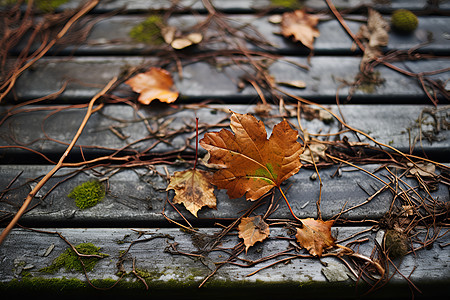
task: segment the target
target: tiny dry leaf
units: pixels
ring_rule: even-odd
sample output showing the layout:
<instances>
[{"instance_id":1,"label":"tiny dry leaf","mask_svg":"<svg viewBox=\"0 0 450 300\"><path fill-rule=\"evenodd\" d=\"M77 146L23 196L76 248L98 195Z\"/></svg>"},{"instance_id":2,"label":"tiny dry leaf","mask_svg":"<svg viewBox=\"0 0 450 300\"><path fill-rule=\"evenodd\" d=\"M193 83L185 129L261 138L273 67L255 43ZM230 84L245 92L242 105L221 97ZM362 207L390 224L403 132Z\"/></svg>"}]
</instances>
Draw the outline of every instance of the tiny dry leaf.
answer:
<instances>
[{"instance_id":1,"label":"tiny dry leaf","mask_svg":"<svg viewBox=\"0 0 450 300\"><path fill-rule=\"evenodd\" d=\"M326 160L327 159L325 151L326 151L327 147L325 144L315 142L311 142L308 147L306 147L305 151L300 155L300 159L309 163L318 163L320 159Z\"/></svg>"},{"instance_id":2,"label":"tiny dry leaf","mask_svg":"<svg viewBox=\"0 0 450 300\"><path fill-rule=\"evenodd\" d=\"M178 97L179 93L173 90L174 83L171 74L167 71L163 69L155 67L153 67L144 73L137 74L137 75L127 80L125 83L129 85L135 92L140 93L138 100L141 103L146 105L150 104L153 100L157 99L163 102L170 103L174 102Z\"/></svg>"},{"instance_id":3,"label":"tiny dry leaf","mask_svg":"<svg viewBox=\"0 0 450 300\"><path fill-rule=\"evenodd\" d=\"M233 199L238 198L245 195L247 200L256 200L263 196L275 187L280 187L282 182L299 171L302 165L299 157L303 150L302 145L297 141L298 135L297 131L291 128L290 124L285 120L274 126L271 136L267 140L267 133L263 122L248 114L243 115L233 112L230 119L230 126L234 134L227 129L223 129L219 132L206 133L204 138L198 143L210 153L209 163L217 165L221 168L214 173L212 183L220 189L227 189L227 195Z\"/></svg>"},{"instance_id":4,"label":"tiny dry leaf","mask_svg":"<svg viewBox=\"0 0 450 300\"><path fill-rule=\"evenodd\" d=\"M424 177L432 177L436 176L435 172L436 168L434 164L430 163L417 163L415 166L411 163L407 163L408 167L410 167L409 173L412 175L416 175Z\"/></svg>"},{"instance_id":5,"label":"tiny dry leaf","mask_svg":"<svg viewBox=\"0 0 450 300\"><path fill-rule=\"evenodd\" d=\"M243 217L238 227L239 237L244 239L244 244L246 247L246 251L258 241L262 241L269 236L270 230L268 225L263 219L260 215L252 217Z\"/></svg>"},{"instance_id":6,"label":"tiny dry leaf","mask_svg":"<svg viewBox=\"0 0 450 300\"><path fill-rule=\"evenodd\" d=\"M307 218L305 219L301 219L303 225L302 228L297 228L296 239L300 246L304 248L312 255L320 257L322 256L323 250L335 246L335 240L331 234L331 228L334 222L333 220L325 221L320 220L316 220L312 218Z\"/></svg>"},{"instance_id":7,"label":"tiny dry leaf","mask_svg":"<svg viewBox=\"0 0 450 300\"><path fill-rule=\"evenodd\" d=\"M293 36L295 40L300 42L307 47L312 50L314 48L313 43L315 38L320 36L320 32L316 27L318 23L319 19L316 15L307 14L304 10L296 10L292 12L287 12L282 15L281 28L281 32L283 36L287 37Z\"/></svg>"},{"instance_id":8,"label":"tiny dry leaf","mask_svg":"<svg viewBox=\"0 0 450 300\"><path fill-rule=\"evenodd\" d=\"M214 194L214 187L210 184L211 177L209 173L201 170L194 169L191 169L179 172L175 172L173 176L170 178L170 182L166 190L175 189L175 195L173 201L176 204L183 204L193 215L197 217L197 213L202 207L207 206L210 208L216 208L216 198Z\"/></svg>"},{"instance_id":9,"label":"tiny dry leaf","mask_svg":"<svg viewBox=\"0 0 450 300\"><path fill-rule=\"evenodd\" d=\"M387 46L389 38L388 32L390 28L389 24L381 15L381 14L374 10L369 8L368 13L368 17L367 24L360 27L358 34L358 38L362 39L365 46L363 57L361 61L360 68L361 70L370 62L374 60L382 55L381 47Z\"/></svg>"}]
</instances>

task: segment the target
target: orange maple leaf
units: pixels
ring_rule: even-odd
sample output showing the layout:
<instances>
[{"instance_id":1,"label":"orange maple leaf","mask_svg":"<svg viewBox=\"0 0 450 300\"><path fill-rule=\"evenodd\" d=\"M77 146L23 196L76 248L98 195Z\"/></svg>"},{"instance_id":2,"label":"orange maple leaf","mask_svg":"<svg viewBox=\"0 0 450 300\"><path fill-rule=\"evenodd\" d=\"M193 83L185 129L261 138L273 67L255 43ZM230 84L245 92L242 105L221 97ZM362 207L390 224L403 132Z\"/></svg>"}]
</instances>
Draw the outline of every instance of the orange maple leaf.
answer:
<instances>
[{"instance_id":1,"label":"orange maple leaf","mask_svg":"<svg viewBox=\"0 0 450 300\"><path fill-rule=\"evenodd\" d=\"M178 97L179 93L173 90L173 85L174 83L170 73L162 68L153 67L144 73L140 73L124 82L136 92L140 94L137 100L141 103L146 105L150 104L153 100L157 99L163 102L170 103L174 102Z\"/></svg>"},{"instance_id":2,"label":"orange maple leaf","mask_svg":"<svg viewBox=\"0 0 450 300\"><path fill-rule=\"evenodd\" d=\"M174 189L175 191L173 202L177 204L182 202L188 211L189 210L193 215L197 217L197 213L203 206L207 206L211 208L216 208L216 198L214 194L214 187L210 184L211 177L209 173L195 168L179 172L174 172L174 175L170 177L170 182L166 190Z\"/></svg>"},{"instance_id":3,"label":"orange maple leaf","mask_svg":"<svg viewBox=\"0 0 450 300\"><path fill-rule=\"evenodd\" d=\"M238 227L239 237L244 239L244 244L246 247L246 252L249 247L254 245L257 241L262 241L269 236L270 232L268 224L263 220L261 216L257 216L244 218L243 217Z\"/></svg>"},{"instance_id":4,"label":"orange maple leaf","mask_svg":"<svg viewBox=\"0 0 450 300\"><path fill-rule=\"evenodd\" d=\"M292 12L287 12L282 15L281 28L281 32L283 36L287 37L293 36L295 40L300 42L308 48L313 49L313 43L315 38L320 36L320 32L316 27L320 18L316 16L308 14L303 10L296 10Z\"/></svg>"},{"instance_id":5,"label":"orange maple leaf","mask_svg":"<svg viewBox=\"0 0 450 300\"><path fill-rule=\"evenodd\" d=\"M214 173L212 183L220 189L227 189L228 196L233 199L245 195L247 200L256 200L268 193L273 187L280 187L282 182L299 171L302 165L299 157L303 150L302 145L297 141L298 133L284 120L275 126L269 140L264 124L253 116L248 114L244 115L232 112L229 125L235 134L224 128L219 132L206 133L200 144L204 148L209 151L210 155L209 163L215 164L222 168Z\"/></svg>"},{"instance_id":6,"label":"orange maple leaf","mask_svg":"<svg viewBox=\"0 0 450 300\"><path fill-rule=\"evenodd\" d=\"M301 219L301 221L303 226L301 228L297 228L297 233L296 235L297 241L300 245L302 247L309 251L310 254L316 256L321 257L324 249L330 248L336 245L335 242L335 238L331 234L331 228L334 223L334 220L324 221L320 220L316 220L312 218Z\"/></svg>"}]
</instances>

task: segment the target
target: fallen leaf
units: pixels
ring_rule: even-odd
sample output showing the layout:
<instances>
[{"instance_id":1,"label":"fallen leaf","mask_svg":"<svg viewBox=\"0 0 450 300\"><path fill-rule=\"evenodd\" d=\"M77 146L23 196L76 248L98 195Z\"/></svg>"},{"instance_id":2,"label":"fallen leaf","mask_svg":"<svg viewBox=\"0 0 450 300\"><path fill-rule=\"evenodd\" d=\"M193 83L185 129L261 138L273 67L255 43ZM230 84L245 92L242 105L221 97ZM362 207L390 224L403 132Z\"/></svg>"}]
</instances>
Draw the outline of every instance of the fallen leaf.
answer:
<instances>
[{"instance_id":1,"label":"fallen leaf","mask_svg":"<svg viewBox=\"0 0 450 300\"><path fill-rule=\"evenodd\" d=\"M211 177L209 172L196 169L191 169L175 173L170 179L170 182L166 190L175 189L175 195L173 201L176 204L183 204L193 215L197 217L197 213L202 207L207 206L210 208L216 208L216 198L214 194L214 187L210 184Z\"/></svg>"},{"instance_id":2,"label":"fallen leaf","mask_svg":"<svg viewBox=\"0 0 450 300\"><path fill-rule=\"evenodd\" d=\"M331 228L334 222L333 220L325 221L320 220L316 220L312 218L308 218L304 219L301 219L303 226L302 228L297 228L296 238L301 247L305 248L311 255L321 257L324 249L326 249L335 246L335 238L331 234Z\"/></svg>"},{"instance_id":3,"label":"fallen leaf","mask_svg":"<svg viewBox=\"0 0 450 300\"><path fill-rule=\"evenodd\" d=\"M267 140L267 133L263 122L248 114L244 115L232 112L230 120L230 126L234 134L227 129L223 129L219 132L206 133L204 138L198 143L210 153L210 158L208 162L220 166L219 170L214 173L212 183L220 189L227 189L227 195L233 199L245 196L247 200L256 200L268 193L273 187L280 187L282 182L299 171L302 165L299 158L303 150L302 145L297 141L298 135L297 131L291 128L289 123L285 120L274 126L271 136Z\"/></svg>"},{"instance_id":4,"label":"fallen leaf","mask_svg":"<svg viewBox=\"0 0 450 300\"><path fill-rule=\"evenodd\" d=\"M194 44L197 44L201 42L203 38L202 34L198 33L191 33L187 35L187 36L174 39L170 44L173 48L179 50L185 48Z\"/></svg>"},{"instance_id":5,"label":"fallen leaf","mask_svg":"<svg viewBox=\"0 0 450 300\"><path fill-rule=\"evenodd\" d=\"M300 155L300 159L309 163L315 163L319 162L320 159L327 160L326 154L325 152L327 148L328 147L324 144L320 143L312 142L306 148L304 152Z\"/></svg>"},{"instance_id":6,"label":"fallen leaf","mask_svg":"<svg viewBox=\"0 0 450 300\"><path fill-rule=\"evenodd\" d=\"M312 50L314 48L313 43L315 38L320 36L320 32L316 27L319 21L319 17L306 13L305 10L296 10L292 12L287 12L282 15L281 28L281 32L283 36L287 37L293 36L295 40L300 42L304 45Z\"/></svg>"},{"instance_id":7,"label":"fallen leaf","mask_svg":"<svg viewBox=\"0 0 450 300\"><path fill-rule=\"evenodd\" d=\"M170 44L171 44L175 37L176 31L177 31L176 27L172 26L166 26L161 29L161 35L162 35L165 42L165 43Z\"/></svg>"},{"instance_id":8,"label":"fallen leaf","mask_svg":"<svg viewBox=\"0 0 450 300\"><path fill-rule=\"evenodd\" d=\"M153 100L157 99L163 102L170 103L174 102L178 97L179 93L173 90L173 81L172 77L169 72L163 69L155 67L151 67L147 72L138 74L135 76L127 80L125 83L131 87L135 92L140 93L138 100L141 103L146 105L150 104Z\"/></svg>"},{"instance_id":9,"label":"fallen leaf","mask_svg":"<svg viewBox=\"0 0 450 300\"><path fill-rule=\"evenodd\" d=\"M357 36L359 38L363 41L365 48L363 56L360 67L361 70L370 62L374 60L382 55L381 47L388 46L389 37L388 32L390 28L389 23L376 11L370 8L369 7L368 13L368 17L367 24L361 26Z\"/></svg>"},{"instance_id":10,"label":"fallen leaf","mask_svg":"<svg viewBox=\"0 0 450 300\"><path fill-rule=\"evenodd\" d=\"M275 15L271 15L268 19L269 22L273 24L277 24L281 23L283 19L282 15L276 14Z\"/></svg>"},{"instance_id":11,"label":"fallen leaf","mask_svg":"<svg viewBox=\"0 0 450 300\"><path fill-rule=\"evenodd\" d=\"M436 175L435 172L436 168L434 164L430 163L417 163L415 167L412 163L407 163L408 167L410 167L409 173L412 175L416 175L424 177L433 177Z\"/></svg>"},{"instance_id":12,"label":"fallen leaf","mask_svg":"<svg viewBox=\"0 0 450 300\"><path fill-rule=\"evenodd\" d=\"M291 87L293 87L301 89L306 88L306 83L304 81L300 80L292 80L290 81L278 81L277 84L283 85Z\"/></svg>"},{"instance_id":13,"label":"fallen leaf","mask_svg":"<svg viewBox=\"0 0 450 300\"><path fill-rule=\"evenodd\" d=\"M239 237L244 239L244 244L246 247L246 252L249 247L254 245L257 241L262 241L269 236L270 232L268 224L263 220L261 216L257 216L244 218L243 217L238 227Z\"/></svg>"}]
</instances>

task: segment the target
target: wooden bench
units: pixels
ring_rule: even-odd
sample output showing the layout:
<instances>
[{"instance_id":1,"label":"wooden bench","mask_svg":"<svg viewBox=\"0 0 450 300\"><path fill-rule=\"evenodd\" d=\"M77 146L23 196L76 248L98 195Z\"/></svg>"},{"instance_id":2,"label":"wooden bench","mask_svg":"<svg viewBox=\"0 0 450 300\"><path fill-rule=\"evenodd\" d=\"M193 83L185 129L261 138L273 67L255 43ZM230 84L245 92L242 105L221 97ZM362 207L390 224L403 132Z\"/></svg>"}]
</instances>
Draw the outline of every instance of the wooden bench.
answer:
<instances>
[{"instance_id":1,"label":"wooden bench","mask_svg":"<svg viewBox=\"0 0 450 300\"><path fill-rule=\"evenodd\" d=\"M301 1L310 14L322 14L313 51L279 34L281 25L270 22L270 17L294 9L276 5L277 1L213 1L213 8L208 1L113 1L100 2L78 17L61 40L20 74L11 89L3 92L0 110L0 220L3 234L31 191L53 170L78 131L90 101L116 76L119 81L94 103L104 105L91 115L62 167L39 188L19 220L0 245L0 294L5 295L71 294L161 297L232 297L387 298L435 297L450 293L449 210L450 146L448 91L450 42L449 1L433 5L425 1L364 1L361 7L358 1L332 1L345 18L340 21L323 1ZM274 125L286 118L301 136L318 140L328 148L313 160L303 160L303 168L281 185L296 217L335 220L331 231L337 242L358 255L335 255L342 248L332 247L320 259L301 248L295 237L294 218L277 190L256 202L228 198L226 191L216 189L217 209L202 208L196 218L180 204L171 204L175 191L166 189L171 175L193 167L196 155L196 117L201 140L205 133L229 128L230 111L253 115L264 122L269 135ZM393 11L402 7L417 13L420 26L410 35L389 31L389 44L381 50L392 58L374 67L375 80L357 85L362 53L342 25L346 25L354 35L367 20L367 7L372 7L388 20ZM187 32L211 16L237 30L224 33L224 25L204 27L202 43L178 51L165 44L154 45L134 40L129 34L132 28L154 14L168 17L167 23ZM146 106L136 101L137 96L123 80L150 67L161 67L169 71L181 96L172 105L155 101ZM266 220L270 227L270 236L245 251L236 226L244 215L264 215L274 202L278 205ZM95 179L106 186L106 196L94 207L80 210L69 195L76 186ZM384 233L405 232L407 254L396 258L388 255ZM89 244L99 258L70 257L68 248ZM25 38L9 50L7 65L19 60L28 43ZM88 7L81 1L71 0L55 9L55 14ZM199 168L205 169L207 151L198 146ZM28 55L42 50L38 38L29 48ZM304 88L283 85L294 80L303 80ZM70 269L82 258L85 270ZM373 261L382 266L385 274L376 271ZM88 259L98 261L91 270ZM38 23L42 15L37 14L31 18ZM271 107L261 111L264 100ZM53 32L61 34L64 23ZM273 87L267 86L269 75L272 79Z\"/></svg>"}]
</instances>

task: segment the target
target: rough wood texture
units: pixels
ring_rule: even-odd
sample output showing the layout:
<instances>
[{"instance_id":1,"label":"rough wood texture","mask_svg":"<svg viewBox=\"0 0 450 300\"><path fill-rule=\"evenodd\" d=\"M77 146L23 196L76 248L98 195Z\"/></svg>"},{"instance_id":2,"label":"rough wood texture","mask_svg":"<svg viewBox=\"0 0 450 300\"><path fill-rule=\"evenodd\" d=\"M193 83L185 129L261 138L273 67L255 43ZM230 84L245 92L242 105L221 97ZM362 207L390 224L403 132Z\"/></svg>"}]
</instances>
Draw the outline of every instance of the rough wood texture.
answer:
<instances>
[{"instance_id":1,"label":"rough wood texture","mask_svg":"<svg viewBox=\"0 0 450 300\"><path fill-rule=\"evenodd\" d=\"M138 292L150 295L160 292L170 295L177 293L179 288L189 288L194 290L214 268L214 262L224 261L228 256L227 252L217 251L201 259L168 253L171 244L177 243L177 249L185 253L190 253L197 250L191 235L176 229L154 229L138 228L144 235L139 237L137 232L130 229L92 228L46 228L42 230L53 232L57 231L75 246L81 243L90 242L101 248L100 252L108 254L109 257L102 259L88 275L90 280L108 280L107 285L111 286L117 279L117 264L121 251L127 250L132 241L161 236L150 240L133 244L125 257L124 268L126 272L132 272L132 260L135 260L135 268L147 272L149 290L135 277L130 275L122 279L122 284L110 291L114 293L127 292L126 283L137 282L134 289L128 292L132 294ZM246 276L288 255L247 267L227 264L218 270L199 293L226 288L228 292L243 292L239 296L244 296L248 287L256 294L270 286L281 288L288 294L293 292L320 298L330 296L328 287L332 286L334 291L342 290L347 294L362 293L369 289L361 282L358 289L350 273L339 259L330 257L319 260L303 258L293 259L288 264L280 263L262 270L251 276ZM42 292L56 289L72 293L73 289L69 281L73 279L86 280L84 274L62 270L58 271L58 277L64 279L45 288L45 279L51 279L55 277L38 271L49 265L69 246L56 234L40 233L19 229L15 229L0 249L0 257L3 262L0 271L0 286L14 279L23 281L23 288ZM444 294L449 291L450 272L446 267L450 262L449 252L442 252L439 246L435 245L432 249L418 251L414 256L410 255L394 261L399 271L425 292L427 296ZM290 242L276 237L290 237L286 229L274 228L264 246L257 245L239 257L252 261L287 250ZM406 280L391 267L390 272L393 276L388 285L390 294L383 292L373 292L370 296L380 298L390 297L397 292L400 297L409 295L409 289ZM343 245L358 238L369 238L366 242L359 245L359 254L370 255L374 246L375 232L365 232L342 243ZM334 229L333 233L338 240L343 240L368 228L359 227L342 227ZM237 242L237 235L231 235L224 240L223 247L234 247ZM340 276L330 281L324 275L328 269L337 268ZM41 286L31 286L26 279L26 274L30 274L33 278L44 279ZM211 235L218 232L218 229L204 228L200 232ZM443 245L449 242L449 235L436 242ZM51 244L55 246L48 256L43 256ZM442 290L435 290L435 284L439 284ZM21 242L22 247L17 247L17 241ZM88 291L95 291L92 287L87 287ZM378 233L378 239L383 236Z\"/></svg>"},{"instance_id":2,"label":"rough wood texture","mask_svg":"<svg viewBox=\"0 0 450 300\"><path fill-rule=\"evenodd\" d=\"M77 44L58 46L50 53L58 55L139 55L155 54L159 51L167 51L171 48L166 45L156 45L134 41L129 34L132 28L145 20L149 15L119 15L97 21L86 39ZM446 17L438 16L419 16L419 27L410 35L400 34L394 31L390 32L388 45L382 50L386 52L398 50L405 51L415 48L415 53L430 53L436 55L450 55L446 34L450 31L450 26ZM260 48L249 42L247 47L251 50L258 50L285 55L308 55L311 51L304 46L280 35L280 25L269 23L269 16L258 17L253 15L232 15L230 25L241 29L251 36L254 31L258 32L260 37L258 41ZM321 20L317 27L321 35L314 40L314 55L361 55L359 49L355 48L350 37L336 19ZM210 42L204 42L192 49L193 52L233 49L232 44L223 43L216 37L218 33L214 30L215 26L210 25L211 30L204 33L204 40ZM168 24L186 32L190 32L192 28L205 20L206 16L176 15L168 19ZM352 15L346 22L352 32L357 34L361 25L366 23L366 17L359 15ZM20 53L24 43L15 48L12 53ZM385 14L384 19L389 20L390 16Z\"/></svg>"},{"instance_id":3,"label":"rough wood texture","mask_svg":"<svg viewBox=\"0 0 450 300\"><path fill-rule=\"evenodd\" d=\"M76 170L68 168L62 170L41 189L30 207L34 207L21 220L29 226L51 226L57 224L64 226L113 226L146 226L162 227L170 225L163 216L163 212L170 218L183 224L181 216L166 201L173 198L173 191L167 192L166 168L170 175L177 171L181 171L191 167L173 167L166 165L160 165L151 170L144 168L135 168L118 172L112 175L99 176L108 169L99 168L79 174L75 177L71 176ZM337 167L320 170L323 185L321 199L321 212L324 219L338 217L357 221L376 220L381 218L389 211L393 198L392 192L386 190L379 193L384 184L369 175L350 167L343 167L341 175L336 175ZM37 178L45 174L50 170L50 166L7 165L0 168L0 189L6 187L16 176L20 175L11 187L11 191L5 194L5 201L0 203L3 218L13 214L34 185ZM282 187L296 215L301 218L317 217L316 202L319 198L319 181L309 179L316 171L309 169L304 169L286 181ZM181 214L196 226L212 225L216 220L231 221L240 216L254 204L242 198L230 200L224 190L216 191L217 201L217 210L206 208L199 211L198 220L181 205L175 205ZM90 180L107 178L107 190L106 197L94 207L84 210L77 208L74 201L67 196L75 186ZM271 216L275 218L290 218L290 212L277 191L274 195L274 200L279 202L280 208ZM431 195L444 203L448 201L448 190L442 185ZM385 170L376 171L381 165L360 166L385 180L389 173ZM273 197L267 196L255 212L264 213ZM402 179L411 186L418 186L417 180L404 177ZM390 169L400 174L403 170ZM367 199L375 194L372 200L366 203ZM426 195L422 190L419 194Z\"/></svg>"},{"instance_id":4,"label":"rough wood texture","mask_svg":"<svg viewBox=\"0 0 450 300\"><path fill-rule=\"evenodd\" d=\"M219 131L221 127L228 127L229 110L239 113L254 113L254 106L238 105L213 105L206 107L182 105L168 109L163 106L153 105L147 108L143 107L137 112L130 106L106 105L102 110L91 117L73 152L74 158L80 156L79 146L83 148L83 154L89 157L112 153L129 145L123 152L127 153L142 152L154 145L148 153L161 153L169 151L182 150L188 143L189 147L186 151L193 153L195 149L195 118L198 117L200 125L218 125L207 131ZM387 106L373 105L341 105L340 109L335 105L326 106L349 125L368 134L378 142L394 147L406 153L412 152L418 154L439 155L449 148L449 131L445 127L449 120L449 106L441 106L434 108L424 105L407 106L403 105L393 105ZM53 157L61 155L74 136L85 114L85 109L66 106L51 107L44 111L42 106L28 106L34 112L24 112L6 118L0 129L0 146L21 145ZM309 133L337 133L344 129L336 119L313 117L303 114L301 118L302 127ZM15 163L16 155L34 155L37 160L39 157L27 150L12 148L2 148L0 152L5 163ZM360 141L375 146L377 145L360 134L359 139L353 134L349 132L339 135L339 139L347 138L351 141ZM298 121L296 117L296 106L286 106L286 115L293 117L287 118L294 127L298 129ZM266 125L269 136L274 125L283 119L276 117L261 117ZM8 117L8 107L1 107L0 117ZM158 129L157 134L148 131L147 124L154 130ZM204 155L206 151L199 147L200 154ZM203 137L204 131L199 132L199 140ZM162 136L168 143L159 141ZM277 109L274 105L273 112L277 115ZM442 156L443 161L447 161L448 157Z\"/></svg>"},{"instance_id":5,"label":"rough wood texture","mask_svg":"<svg viewBox=\"0 0 450 300\"><path fill-rule=\"evenodd\" d=\"M47 96L60 90L64 82L68 81L67 86L57 101L65 103L86 102L96 94L114 76L118 75L132 67L144 68L157 64L154 58L147 59L143 57L107 57L44 58L38 61L32 70L25 71L15 85L15 94L19 101ZM303 80L307 87L303 89L283 87L284 90L297 96L324 103L336 103L336 93L338 93L341 103L345 103L351 88L344 82L353 83L359 72L360 57L338 57L324 56L322 57L312 57L309 70L302 69L297 64L308 65L306 57L290 57L279 59L270 66L268 72L274 77L276 82ZM238 88L237 82L248 73L254 76L254 71L247 65L226 65L232 61L224 61L225 65L219 69L206 62L189 63L183 67L183 78L179 77L174 69L173 75L176 87L181 95L180 102L192 102L204 100L221 100L231 104L241 103L252 104L257 103L258 95L252 85L247 85L242 90ZM418 103L427 104L431 102L415 78L406 76L386 67L376 67L381 83L359 88L353 92L351 103L405 104ZM424 72L437 70L449 65L450 61L444 57L430 60L396 62L396 66L416 72ZM125 97L133 95L130 86L123 84L114 93ZM433 80L447 81L448 71L430 76Z\"/></svg>"},{"instance_id":6,"label":"rough wood texture","mask_svg":"<svg viewBox=\"0 0 450 300\"><path fill-rule=\"evenodd\" d=\"M419 11L424 11L436 9L437 4L440 10L450 10L448 1L437 2L433 5L424 0L415 1L403 0L382 1L370 0L334 0L333 4L340 9L353 8L366 5L373 7L380 11L387 12L397 9L404 8ZM173 2L164 0L152 0L154 1L138 0L129 1L123 0L114 0L110 1L102 2L94 9L94 12L109 12L118 9L125 9L125 11L130 13L137 12L145 12L153 10L169 9ZM242 12L246 13L253 12L260 10L275 9L287 9L281 5L277 5L269 0L229 0L225 1L215 0L210 2L219 10L227 12ZM177 2L179 8L189 7L200 12L206 12L201 0L183 0ZM297 5L302 8L302 5L311 9L320 10L326 9L327 7L324 1L309 0L303 1ZM60 6L59 9L77 8L83 0L72 0L67 3Z\"/></svg>"},{"instance_id":7,"label":"rough wood texture","mask_svg":"<svg viewBox=\"0 0 450 300\"><path fill-rule=\"evenodd\" d=\"M168 175L192 167L195 147L195 116L200 120L200 139L205 132L228 128L229 109L241 113L255 113L261 96L249 82L258 75L241 52L230 60L225 54L217 58L215 50L240 50L234 43L203 44L177 52L178 62L166 49L133 42L129 36L130 29L150 14L171 9L172 1L114 0L102 2L84 18L99 21L85 40L78 44L52 50L18 78L14 89L0 108L0 225L5 226L40 178L54 166L32 149L55 161L59 159L77 130L85 113L85 105L113 76L124 74L134 67L144 70L151 66L162 66L172 74L182 97L173 105L154 103L149 106L116 105L112 97L103 99L106 105L92 116L67 162L74 162L110 155L120 149L114 156L131 155L139 167L110 165L63 167L39 190L19 224L33 229L15 228L0 247L0 293L3 297L36 296L40 293L74 295L197 299L239 299L348 298L364 295L370 288L362 279L356 281L341 260L334 257L314 258L299 257L271 266L280 259L307 253L299 248L285 220L294 219L277 191L273 198L280 206L269 218L270 236L218 270L201 289L196 288L220 263L226 260L241 241L235 229L225 236L212 252L194 252L206 249L225 225L231 224L254 204L261 204L253 213L265 213L271 196L258 203L238 199L230 200L224 190L216 191L218 201L217 210L202 208L197 220L181 205L170 206L174 191L166 191ZM390 32L390 42L384 51L408 50L432 38L432 42L418 49L421 60L411 57L393 62L394 66L415 74L407 76L384 66L377 66L373 74L382 81L378 84L365 84L354 90L350 86L359 74L361 53L353 50L350 38L331 14L318 25L321 35L314 43L315 53L276 34L280 28L257 14L284 12L287 8L272 5L270 0L215 0L216 9L231 14L233 24L250 23L275 47L268 48L246 44L251 49L268 55L251 57L268 62L263 68L285 92L324 104L349 125L368 134L380 143L447 165L450 161L449 148L448 65L449 1L369 0L332 0L339 9L350 9L344 17L355 34L366 17L368 4L388 18L395 8L413 9L419 16L419 28L409 36ZM449 227L434 226L448 223L449 191L444 179L437 185L408 176L407 164L386 169L385 160L358 161L361 148L351 146L347 142L375 143L349 132L325 137L345 129L336 120L330 123L326 116L302 106L301 123L304 130L321 140L342 141L331 153L352 155L360 169L338 164L321 163L319 172L323 185L321 189L313 164L307 164L281 186L295 214L300 218L317 217L317 199L321 199L320 211L324 219L339 217L331 230L340 243L383 263L383 229L411 226L409 247L422 249L394 261L401 274L390 263L387 273L393 276L388 283L367 296L377 299L436 297L450 293ZM38 270L51 264L68 246L67 241L75 246L81 243L92 243L108 254L87 276L62 269L53 274L44 274ZM80 210L68 195L74 187L91 179L101 180L106 186L106 196L96 207ZM180 0L168 22L186 30L206 17L205 0ZM298 130L297 102L283 94L285 107L274 106L271 118L261 117L269 130L284 117ZM442 84L438 107L434 107L421 86L419 73ZM62 94L41 106L31 105L10 110L15 104L57 92L66 81L67 86ZM133 103L136 97L129 86L122 84L113 93ZM328 11L325 1L297 1L314 12ZM280 81L303 80L307 86L303 89L281 86ZM118 266L128 273L112 290L97 290L88 284L110 288L119 278ZM188 220L201 234L195 235L179 230ZM252 265L255 261L289 249L289 254ZM77 8L82 0L72 0L57 9ZM448 170L438 169L434 179L448 178ZM278 95L266 95L269 103L279 103ZM133 265L149 287L132 274ZM11 51L10 64L24 44ZM380 154L379 150L365 147L363 151ZM193 256L172 253L175 249L186 254L204 254ZM128 252L121 260L121 253L131 245ZM333 279L328 273L332 269L337 270ZM370 265L357 264L370 272ZM217 32L210 30L206 35L215 36ZM415 204L413 217L409 204ZM60 232L66 241L53 232ZM200 148L200 158L206 152Z\"/></svg>"}]
</instances>

